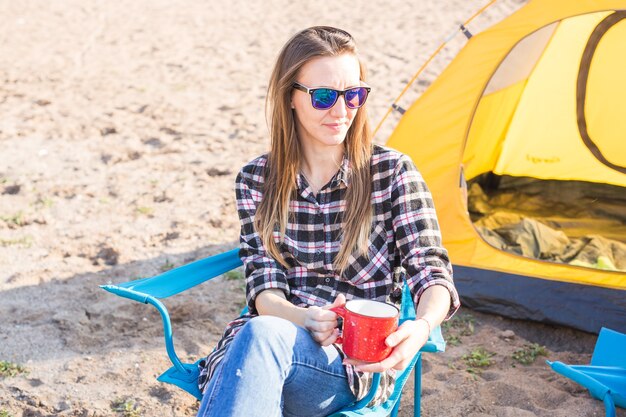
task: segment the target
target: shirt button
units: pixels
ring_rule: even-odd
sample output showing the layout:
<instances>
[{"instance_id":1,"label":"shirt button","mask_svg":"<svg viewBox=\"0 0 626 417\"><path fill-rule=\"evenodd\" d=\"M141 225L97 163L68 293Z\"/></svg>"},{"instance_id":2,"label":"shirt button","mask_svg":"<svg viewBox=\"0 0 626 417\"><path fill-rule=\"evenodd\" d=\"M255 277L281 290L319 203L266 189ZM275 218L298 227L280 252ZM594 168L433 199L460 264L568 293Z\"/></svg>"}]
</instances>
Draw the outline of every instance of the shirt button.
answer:
<instances>
[{"instance_id":1,"label":"shirt button","mask_svg":"<svg viewBox=\"0 0 626 417\"><path fill-rule=\"evenodd\" d=\"M330 277L326 277L324 281L326 282L324 283L330 283L331 279Z\"/></svg>"}]
</instances>

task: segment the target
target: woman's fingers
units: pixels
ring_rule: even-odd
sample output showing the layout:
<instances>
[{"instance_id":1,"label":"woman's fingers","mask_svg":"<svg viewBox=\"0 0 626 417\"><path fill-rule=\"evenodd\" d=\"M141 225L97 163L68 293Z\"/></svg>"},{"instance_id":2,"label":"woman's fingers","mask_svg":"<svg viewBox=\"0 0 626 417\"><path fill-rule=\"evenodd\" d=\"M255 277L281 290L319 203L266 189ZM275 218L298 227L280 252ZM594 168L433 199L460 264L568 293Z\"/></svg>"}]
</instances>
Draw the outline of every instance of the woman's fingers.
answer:
<instances>
[{"instance_id":1,"label":"woman's fingers","mask_svg":"<svg viewBox=\"0 0 626 417\"><path fill-rule=\"evenodd\" d=\"M305 323L305 327L310 331L319 332L327 332L331 331L337 327L337 320L328 321L324 321L310 320Z\"/></svg>"},{"instance_id":2,"label":"woman's fingers","mask_svg":"<svg viewBox=\"0 0 626 417\"><path fill-rule=\"evenodd\" d=\"M327 309L318 307L309 307L306 312L309 319L317 321L336 321L337 317L336 313Z\"/></svg>"},{"instance_id":3,"label":"woman's fingers","mask_svg":"<svg viewBox=\"0 0 626 417\"><path fill-rule=\"evenodd\" d=\"M402 353L393 351L391 355L382 361L375 363L366 363L356 366L355 369L360 372L383 372L390 369L394 368L397 364L403 360Z\"/></svg>"},{"instance_id":4,"label":"woman's fingers","mask_svg":"<svg viewBox=\"0 0 626 417\"><path fill-rule=\"evenodd\" d=\"M339 331L338 329L334 329L327 338L324 339L319 342L322 346L328 346L334 343L338 337L339 335Z\"/></svg>"},{"instance_id":5,"label":"woman's fingers","mask_svg":"<svg viewBox=\"0 0 626 417\"><path fill-rule=\"evenodd\" d=\"M337 338L339 333L338 329L333 329L329 331L320 332L316 331L309 332L315 341L319 343L323 346L327 346L335 342Z\"/></svg>"},{"instance_id":6,"label":"woman's fingers","mask_svg":"<svg viewBox=\"0 0 626 417\"><path fill-rule=\"evenodd\" d=\"M356 359L354 359L347 357L345 357L343 361L344 364L356 366L365 365L370 363L366 362Z\"/></svg>"},{"instance_id":7,"label":"woman's fingers","mask_svg":"<svg viewBox=\"0 0 626 417\"><path fill-rule=\"evenodd\" d=\"M337 328L338 324L337 319L338 315L329 309L345 305L346 300L344 294L339 294L333 303L323 307L312 306L308 308L304 325L307 330L312 334L313 339L324 346L330 345L336 341L339 332Z\"/></svg>"},{"instance_id":8,"label":"woman's fingers","mask_svg":"<svg viewBox=\"0 0 626 417\"><path fill-rule=\"evenodd\" d=\"M421 346L417 342L420 340L414 340L410 337L415 336L414 323L407 322L401 326L393 333L387 337L385 341L388 346L393 348L391 354L385 359L376 363L369 363L348 358L344 360L344 363L353 365L358 372L383 372L390 369L402 370L406 368Z\"/></svg>"},{"instance_id":9,"label":"woman's fingers","mask_svg":"<svg viewBox=\"0 0 626 417\"><path fill-rule=\"evenodd\" d=\"M390 347L394 347L399 345L402 342L410 337L412 329L408 326L402 326L399 327L396 331L388 336L385 340L386 345Z\"/></svg>"},{"instance_id":10,"label":"woman's fingers","mask_svg":"<svg viewBox=\"0 0 626 417\"><path fill-rule=\"evenodd\" d=\"M345 295L341 294L338 294L333 303L330 304L323 307L321 309L328 310L332 308L339 307L345 305L346 301Z\"/></svg>"},{"instance_id":11,"label":"woman's fingers","mask_svg":"<svg viewBox=\"0 0 626 417\"><path fill-rule=\"evenodd\" d=\"M337 326L337 316L334 312L316 307L310 307L307 311L305 322L304 324L305 328L311 332L332 332Z\"/></svg>"}]
</instances>

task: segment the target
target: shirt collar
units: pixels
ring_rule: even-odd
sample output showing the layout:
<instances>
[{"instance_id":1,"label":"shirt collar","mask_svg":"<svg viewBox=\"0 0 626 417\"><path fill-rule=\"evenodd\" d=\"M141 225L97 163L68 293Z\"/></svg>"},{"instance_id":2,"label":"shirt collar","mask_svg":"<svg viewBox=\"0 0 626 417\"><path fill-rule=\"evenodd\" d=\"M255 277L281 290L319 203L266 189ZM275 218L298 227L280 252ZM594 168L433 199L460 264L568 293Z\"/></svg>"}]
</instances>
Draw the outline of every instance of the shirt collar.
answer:
<instances>
[{"instance_id":1,"label":"shirt collar","mask_svg":"<svg viewBox=\"0 0 626 417\"><path fill-rule=\"evenodd\" d=\"M344 155L341 164L337 172L331 180L330 184L330 188L333 189L339 186L340 182L344 183L346 187L349 186L350 180L350 162L345 153ZM298 190L302 191L306 186L306 181L303 175L300 171L297 176L297 184Z\"/></svg>"},{"instance_id":2,"label":"shirt collar","mask_svg":"<svg viewBox=\"0 0 626 417\"><path fill-rule=\"evenodd\" d=\"M339 169L337 173L333 179L331 184L333 188L339 186L339 182L343 182L348 187L350 180L350 161L344 153L342 162Z\"/></svg>"}]
</instances>

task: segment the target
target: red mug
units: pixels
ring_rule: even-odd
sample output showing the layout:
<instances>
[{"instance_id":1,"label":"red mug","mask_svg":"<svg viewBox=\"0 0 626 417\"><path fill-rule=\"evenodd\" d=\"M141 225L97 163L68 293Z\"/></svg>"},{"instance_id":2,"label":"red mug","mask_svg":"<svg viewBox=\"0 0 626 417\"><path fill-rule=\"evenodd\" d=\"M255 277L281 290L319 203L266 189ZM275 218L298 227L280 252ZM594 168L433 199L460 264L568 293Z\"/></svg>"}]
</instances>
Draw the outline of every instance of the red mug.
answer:
<instances>
[{"instance_id":1,"label":"red mug","mask_svg":"<svg viewBox=\"0 0 626 417\"><path fill-rule=\"evenodd\" d=\"M344 353L350 358L370 362L379 362L390 355L392 348L386 345L385 339L398 328L399 309L393 305L379 301L367 300L351 300L341 307L336 307L329 309L343 318L343 335L337 339L336 343L342 344Z\"/></svg>"}]
</instances>

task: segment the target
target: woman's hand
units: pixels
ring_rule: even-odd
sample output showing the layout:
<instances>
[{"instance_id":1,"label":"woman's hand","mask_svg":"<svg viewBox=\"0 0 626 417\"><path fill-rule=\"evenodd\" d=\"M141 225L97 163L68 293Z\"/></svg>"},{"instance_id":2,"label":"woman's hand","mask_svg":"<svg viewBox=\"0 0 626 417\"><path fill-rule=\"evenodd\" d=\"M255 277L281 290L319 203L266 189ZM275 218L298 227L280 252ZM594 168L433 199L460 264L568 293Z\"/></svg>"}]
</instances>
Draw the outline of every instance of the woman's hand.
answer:
<instances>
[{"instance_id":1,"label":"woman's hand","mask_svg":"<svg viewBox=\"0 0 626 417\"><path fill-rule=\"evenodd\" d=\"M429 324L423 320L408 320L398 327L396 331L387 337L385 341L388 346L394 348L388 358L376 363L370 363L348 358L344 359L344 363L354 365L356 370L360 372L383 372L390 369L402 370L408 366L415 355L427 341L429 336Z\"/></svg>"},{"instance_id":2,"label":"woman's hand","mask_svg":"<svg viewBox=\"0 0 626 417\"><path fill-rule=\"evenodd\" d=\"M323 346L329 346L335 342L339 334L339 330L337 327L337 314L329 310L330 308L342 306L346 303L346 297L340 293L332 304L322 307L313 306L306 309L304 322L304 326L310 333L315 341L319 343Z\"/></svg>"}]
</instances>

